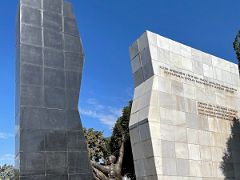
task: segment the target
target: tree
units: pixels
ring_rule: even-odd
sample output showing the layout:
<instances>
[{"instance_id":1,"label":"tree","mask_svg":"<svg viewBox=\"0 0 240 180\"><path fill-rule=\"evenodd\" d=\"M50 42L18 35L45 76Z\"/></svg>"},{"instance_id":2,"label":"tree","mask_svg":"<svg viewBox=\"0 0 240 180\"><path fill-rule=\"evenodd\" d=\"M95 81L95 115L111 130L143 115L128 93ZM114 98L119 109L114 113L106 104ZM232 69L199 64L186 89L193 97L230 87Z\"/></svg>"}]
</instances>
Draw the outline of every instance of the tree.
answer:
<instances>
[{"instance_id":1,"label":"tree","mask_svg":"<svg viewBox=\"0 0 240 180\"><path fill-rule=\"evenodd\" d=\"M131 113L132 101L130 101L127 106L123 108L122 115L123 116L119 117L113 129L112 135L109 143L111 154L115 155L118 159L122 140L122 136L124 135L125 139L124 148L124 152L122 168L122 175L127 175L132 178L130 179L135 179L135 175L134 164L133 158L131 145L129 131L129 125L130 117Z\"/></svg>"},{"instance_id":2,"label":"tree","mask_svg":"<svg viewBox=\"0 0 240 180\"><path fill-rule=\"evenodd\" d=\"M0 166L0 179L3 180L14 180L15 174L14 176L15 172L14 169L12 165L8 165L4 164L6 165Z\"/></svg>"},{"instance_id":3,"label":"tree","mask_svg":"<svg viewBox=\"0 0 240 180\"><path fill-rule=\"evenodd\" d=\"M93 128L88 129L84 128L84 135L86 139L87 144L90 157L90 159L96 161L96 162L100 162L104 164L106 164L106 161L109 154L110 153L108 149L108 142L109 140L103 136L103 132L94 130Z\"/></svg>"},{"instance_id":4,"label":"tree","mask_svg":"<svg viewBox=\"0 0 240 180\"><path fill-rule=\"evenodd\" d=\"M129 125L132 103L132 101L130 101L127 106L123 108L122 116L118 118L116 122L112 132L112 136L108 139L104 138L102 132L96 131L93 129L84 129L84 133L87 140L88 147L90 154L91 162L94 176L96 180L105 180L112 179L112 174L116 180L121 179L123 175L126 175L132 179L135 179L135 173L131 146L129 132ZM99 160L104 159L104 163L101 164Z\"/></svg>"},{"instance_id":5,"label":"tree","mask_svg":"<svg viewBox=\"0 0 240 180\"><path fill-rule=\"evenodd\" d=\"M239 74L240 72L240 31L239 31L235 38L234 42L233 43L233 47L236 53L236 55L238 60Z\"/></svg>"}]
</instances>

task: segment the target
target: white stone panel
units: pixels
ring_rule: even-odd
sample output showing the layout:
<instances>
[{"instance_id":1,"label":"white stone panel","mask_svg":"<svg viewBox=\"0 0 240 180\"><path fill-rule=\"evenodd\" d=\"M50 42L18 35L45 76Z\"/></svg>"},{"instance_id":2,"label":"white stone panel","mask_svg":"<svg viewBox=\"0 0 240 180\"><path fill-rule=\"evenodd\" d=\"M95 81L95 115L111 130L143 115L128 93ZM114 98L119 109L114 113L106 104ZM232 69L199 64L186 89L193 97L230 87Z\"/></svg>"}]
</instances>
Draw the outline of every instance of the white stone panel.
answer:
<instances>
[{"instance_id":1,"label":"white stone panel","mask_svg":"<svg viewBox=\"0 0 240 180\"><path fill-rule=\"evenodd\" d=\"M183 56L182 58L181 56L182 64L182 68L188 71L193 71L193 65L192 60Z\"/></svg>"},{"instance_id":2,"label":"white stone panel","mask_svg":"<svg viewBox=\"0 0 240 180\"><path fill-rule=\"evenodd\" d=\"M200 160L200 146L195 144L188 144L189 158L189 159L194 160Z\"/></svg>"},{"instance_id":3,"label":"white stone panel","mask_svg":"<svg viewBox=\"0 0 240 180\"><path fill-rule=\"evenodd\" d=\"M211 78L213 78L213 70L212 66L206 65L208 64L203 64L203 72L204 76Z\"/></svg>"},{"instance_id":4,"label":"white stone panel","mask_svg":"<svg viewBox=\"0 0 240 180\"><path fill-rule=\"evenodd\" d=\"M150 50L150 54L152 59L154 60L158 60L158 50L157 46L153 45L151 45L149 46Z\"/></svg>"},{"instance_id":5,"label":"white stone panel","mask_svg":"<svg viewBox=\"0 0 240 180\"><path fill-rule=\"evenodd\" d=\"M158 77L158 83L159 91L167 93L171 92L171 80L166 79L161 77Z\"/></svg>"},{"instance_id":6,"label":"white stone panel","mask_svg":"<svg viewBox=\"0 0 240 180\"><path fill-rule=\"evenodd\" d=\"M187 128L187 133L188 143L191 144L199 144L199 141L198 130L194 129Z\"/></svg>"},{"instance_id":7,"label":"white stone panel","mask_svg":"<svg viewBox=\"0 0 240 180\"><path fill-rule=\"evenodd\" d=\"M150 45L158 46L156 45L158 45L157 40L158 35L149 31L145 32L147 33L148 40Z\"/></svg>"},{"instance_id":8,"label":"white stone panel","mask_svg":"<svg viewBox=\"0 0 240 180\"><path fill-rule=\"evenodd\" d=\"M175 148L176 158L187 159L189 159L189 155L188 146L186 143L175 143Z\"/></svg>"},{"instance_id":9,"label":"white stone panel","mask_svg":"<svg viewBox=\"0 0 240 180\"><path fill-rule=\"evenodd\" d=\"M180 45L181 49L181 55L186 58L189 59L191 59L192 54L191 53L191 48L185 45L182 44Z\"/></svg>"},{"instance_id":10,"label":"white stone panel","mask_svg":"<svg viewBox=\"0 0 240 180\"><path fill-rule=\"evenodd\" d=\"M201 161L197 161L191 160L188 162L190 163L189 168L190 166L190 176L199 177L201 177Z\"/></svg>"}]
</instances>

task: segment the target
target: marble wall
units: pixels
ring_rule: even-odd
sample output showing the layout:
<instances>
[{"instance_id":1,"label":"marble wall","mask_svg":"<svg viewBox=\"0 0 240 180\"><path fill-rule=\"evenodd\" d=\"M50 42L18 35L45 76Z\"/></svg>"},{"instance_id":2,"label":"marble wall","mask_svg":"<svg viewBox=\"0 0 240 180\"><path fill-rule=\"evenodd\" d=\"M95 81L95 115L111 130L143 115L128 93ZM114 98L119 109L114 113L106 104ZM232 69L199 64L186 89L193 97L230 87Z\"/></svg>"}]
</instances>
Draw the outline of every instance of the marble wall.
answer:
<instances>
[{"instance_id":1,"label":"marble wall","mask_svg":"<svg viewBox=\"0 0 240 180\"><path fill-rule=\"evenodd\" d=\"M240 166L240 126L238 121L234 121L234 117L238 117L240 112L240 96L239 89L240 85L238 69L237 65L228 61L192 48L148 31L147 30L130 48L131 63L135 86L134 96L130 122L130 133L133 152L135 169L138 180L210 180L236 179L240 178L239 170Z\"/></svg>"},{"instance_id":2,"label":"marble wall","mask_svg":"<svg viewBox=\"0 0 240 180\"><path fill-rule=\"evenodd\" d=\"M61 0L20 0L19 10L17 20L17 49L16 72L16 168L19 172L19 176L20 180L76 180L80 179L87 180L92 178L87 149L78 110L78 101L81 81L84 56L82 45L79 34L76 21L70 4Z\"/></svg>"}]
</instances>

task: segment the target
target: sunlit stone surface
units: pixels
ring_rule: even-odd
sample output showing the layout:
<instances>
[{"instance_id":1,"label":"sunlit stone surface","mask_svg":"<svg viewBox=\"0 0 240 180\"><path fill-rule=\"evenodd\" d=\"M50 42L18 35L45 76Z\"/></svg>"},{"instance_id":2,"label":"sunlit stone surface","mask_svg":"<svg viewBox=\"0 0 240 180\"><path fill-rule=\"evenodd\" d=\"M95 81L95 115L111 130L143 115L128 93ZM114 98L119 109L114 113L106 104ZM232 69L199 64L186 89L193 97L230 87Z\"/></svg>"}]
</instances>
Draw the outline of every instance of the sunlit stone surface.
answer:
<instances>
[{"instance_id":1,"label":"sunlit stone surface","mask_svg":"<svg viewBox=\"0 0 240 180\"><path fill-rule=\"evenodd\" d=\"M17 39L16 84L16 167L19 172L21 180L88 180L92 177L89 163L88 154L78 110L78 102L81 80L84 57L82 46L75 18L70 4L61 0L20 0L19 13L17 20Z\"/></svg>"},{"instance_id":2,"label":"sunlit stone surface","mask_svg":"<svg viewBox=\"0 0 240 180\"><path fill-rule=\"evenodd\" d=\"M138 180L206 180L240 179L240 175L239 171L240 163L240 126L239 122L234 122L233 118L239 116L240 108L239 77L237 65L230 62L179 43L147 31L131 46L130 51L132 69L135 85L135 89L130 124L130 131L136 174Z\"/></svg>"}]
</instances>

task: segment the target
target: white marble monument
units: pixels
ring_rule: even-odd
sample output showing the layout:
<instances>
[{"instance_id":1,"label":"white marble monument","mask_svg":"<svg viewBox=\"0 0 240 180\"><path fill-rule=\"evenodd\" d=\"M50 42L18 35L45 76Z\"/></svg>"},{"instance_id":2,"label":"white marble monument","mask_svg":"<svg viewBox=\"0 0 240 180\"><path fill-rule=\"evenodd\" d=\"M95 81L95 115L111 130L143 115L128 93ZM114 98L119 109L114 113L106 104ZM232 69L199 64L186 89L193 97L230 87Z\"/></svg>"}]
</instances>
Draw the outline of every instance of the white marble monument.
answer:
<instances>
[{"instance_id":1,"label":"white marble monument","mask_svg":"<svg viewBox=\"0 0 240 180\"><path fill-rule=\"evenodd\" d=\"M239 116L240 108L240 96L239 89L240 85L238 69L237 65L228 61L192 48L190 47L147 31L131 46L130 51L132 69L134 78L135 88L130 124L130 134L137 180L209 180L240 179L240 123L233 119Z\"/></svg>"}]
</instances>

